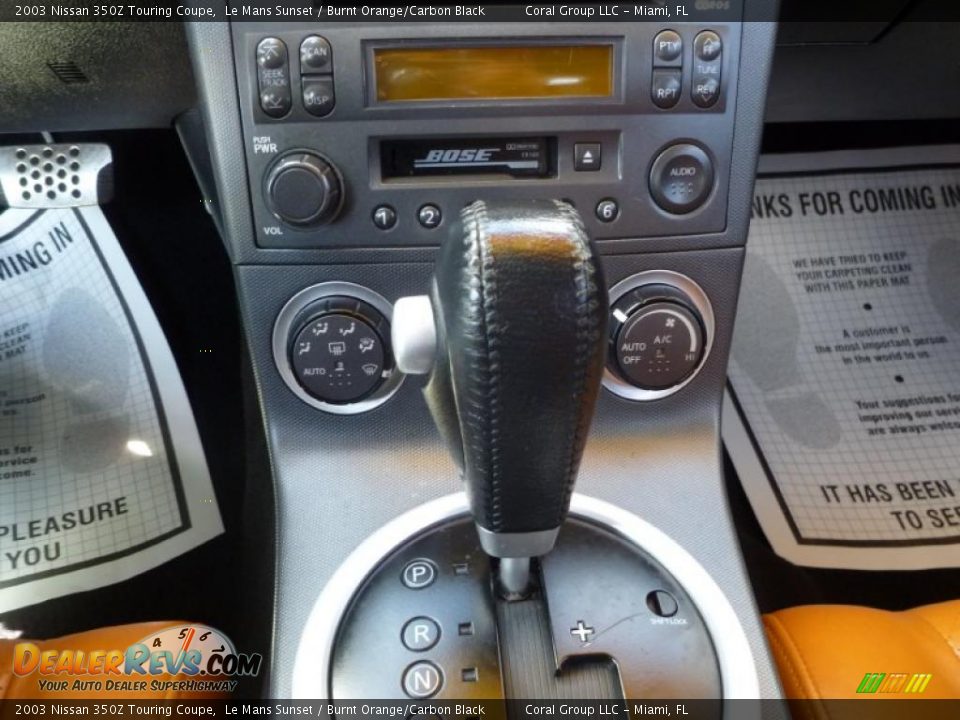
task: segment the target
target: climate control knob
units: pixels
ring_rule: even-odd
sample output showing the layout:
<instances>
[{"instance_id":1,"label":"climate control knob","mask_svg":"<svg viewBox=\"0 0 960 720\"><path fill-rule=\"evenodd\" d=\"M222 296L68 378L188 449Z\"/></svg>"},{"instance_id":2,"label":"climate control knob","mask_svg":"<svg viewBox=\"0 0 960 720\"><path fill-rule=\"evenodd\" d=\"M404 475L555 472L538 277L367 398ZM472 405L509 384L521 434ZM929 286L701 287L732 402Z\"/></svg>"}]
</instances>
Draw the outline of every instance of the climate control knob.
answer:
<instances>
[{"instance_id":1,"label":"climate control knob","mask_svg":"<svg viewBox=\"0 0 960 720\"><path fill-rule=\"evenodd\" d=\"M331 296L311 305L301 313L290 340L290 363L298 383L312 397L322 402L334 405L357 403L375 393L393 373L393 358L389 342L390 332L389 325L385 317L369 304L349 297Z\"/></svg>"},{"instance_id":2,"label":"climate control knob","mask_svg":"<svg viewBox=\"0 0 960 720\"><path fill-rule=\"evenodd\" d=\"M610 369L630 385L647 390L665 390L681 384L695 372L704 356L705 332L702 319L687 297L677 289L667 285L653 284L642 286L628 293L615 302L612 309Z\"/></svg>"},{"instance_id":3,"label":"climate control knob","mask_svg":"<svg viewBox=\"0 0 960 720\"><path fill-rule=\"evenodd\" d=\"M282 222L293 227L310 228L328 223L335 219L341 207L343 199L343 184L340 174L332 163L313 152L305 151L295 151L279 157L267 172L264 181L264 197L270 212Z\"/></svg>"}]
</instances>

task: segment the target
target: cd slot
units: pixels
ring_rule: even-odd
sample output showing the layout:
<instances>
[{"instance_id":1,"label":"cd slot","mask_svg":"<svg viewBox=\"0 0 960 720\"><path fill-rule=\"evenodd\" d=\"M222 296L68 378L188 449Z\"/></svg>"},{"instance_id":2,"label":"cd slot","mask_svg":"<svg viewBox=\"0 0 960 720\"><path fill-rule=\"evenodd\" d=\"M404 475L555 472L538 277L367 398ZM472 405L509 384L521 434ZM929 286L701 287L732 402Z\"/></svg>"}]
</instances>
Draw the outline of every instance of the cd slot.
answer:
<instances>
[{"instance_id":1,"label":"cd slot","mask_svg":"<svg viewBox=\"0 0 960 720\"><path fill-rule=\"evenodd\" d=\"M547 178L556 176L556 137L482 137L396 139L380 141L381 178L385 181L407 178L457 176L499 176L515 178Z\"/></svg>"}]
</instances>

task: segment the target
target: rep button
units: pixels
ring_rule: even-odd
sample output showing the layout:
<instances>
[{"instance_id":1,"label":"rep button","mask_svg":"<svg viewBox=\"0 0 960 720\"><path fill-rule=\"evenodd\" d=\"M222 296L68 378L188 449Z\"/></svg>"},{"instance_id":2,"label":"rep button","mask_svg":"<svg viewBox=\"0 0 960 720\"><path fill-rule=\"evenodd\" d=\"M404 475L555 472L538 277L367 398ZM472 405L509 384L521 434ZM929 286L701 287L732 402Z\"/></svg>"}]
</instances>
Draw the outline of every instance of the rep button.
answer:
<instances>
[{"instance_id":1,"label":"rep button","mask_svg":"<svg viewBox=\"0 0 960 720\"><path fill-rule=\"evenodd\" d=\"M674 214L686 214L702 206L711 194L714 183L714 170L711 160L704 150L694 144L677 144L666 149L656 158L651 169L649 179L651 195L658 206L665 211Z\"/></svg>"},{"instance_id":2,"label":"rep button","mask_svg":"<svg viewBox=\"0 0 960 720\"><path fill-rule=\"evenodd\" d=\"M436 566L432 561L425 559L417 559L408 563L404 568L402 575L402 582L408 588L417 590L425 588L429 586L435 581L437 574L437 570Z\"/></svg>"}]
</instances>

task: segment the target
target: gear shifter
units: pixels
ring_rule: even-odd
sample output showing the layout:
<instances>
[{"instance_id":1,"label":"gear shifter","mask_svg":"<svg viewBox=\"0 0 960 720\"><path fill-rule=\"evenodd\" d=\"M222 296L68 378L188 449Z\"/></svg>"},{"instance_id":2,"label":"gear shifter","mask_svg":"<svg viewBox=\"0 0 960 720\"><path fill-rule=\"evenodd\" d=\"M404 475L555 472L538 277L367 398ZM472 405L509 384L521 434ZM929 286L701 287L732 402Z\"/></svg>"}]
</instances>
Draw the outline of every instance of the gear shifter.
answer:
<instances>
[{"instance_id":1,"label":"gear shifter","mask_svg":"<svg viewBox=\"0 0 960 720\"><path fill-rule=\"evenodd\" d=\"M575 209L560 201L477 202L467 207L441 249L430 297L401 298L396 304L393 321L393 341L398 367L406 373L431 374L424 393L438 428L462 472L481 545L487 554L500 559L500 582L509 597L523 597L529 584L529 559L550 552L566 516L601 381L604 363L608 306L606 288L595 251Z\"/></svg>"}]
</instances>

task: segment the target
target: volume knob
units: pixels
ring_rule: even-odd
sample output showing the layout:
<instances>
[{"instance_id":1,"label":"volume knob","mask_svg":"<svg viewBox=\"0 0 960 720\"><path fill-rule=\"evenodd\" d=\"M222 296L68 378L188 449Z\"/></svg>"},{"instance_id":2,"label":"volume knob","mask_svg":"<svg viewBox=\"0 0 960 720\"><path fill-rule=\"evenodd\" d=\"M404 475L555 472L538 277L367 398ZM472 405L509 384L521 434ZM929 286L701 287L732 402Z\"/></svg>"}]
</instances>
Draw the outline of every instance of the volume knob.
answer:
<instances>
[{"instance_id":1,"label":"volume knob","mask_svg":"<svg viewBox=\"0 0 960 720\"><path fill-rule=\"evenodd\" d=\"M341 176L333 164L313 152L297 151L279 157L268 171L264 181L264 194L266 203L271 213L285 224L301 228L309 228L328 223L335 219L342 205L343 191Z\"/></svg>"}]
</instances>

